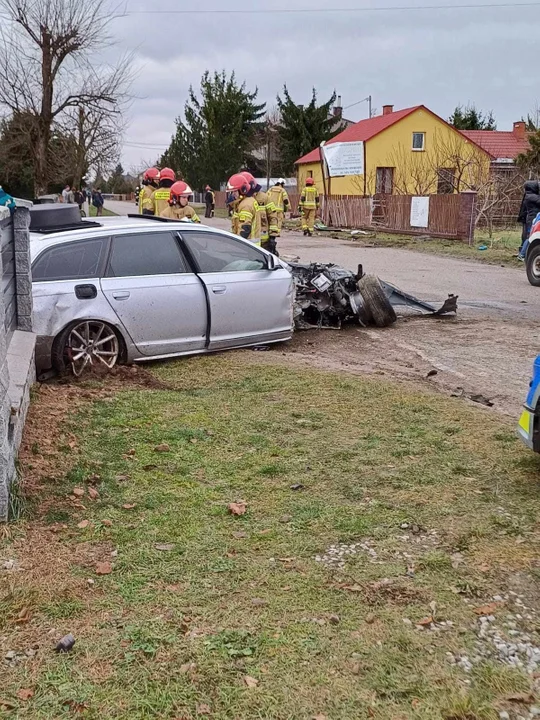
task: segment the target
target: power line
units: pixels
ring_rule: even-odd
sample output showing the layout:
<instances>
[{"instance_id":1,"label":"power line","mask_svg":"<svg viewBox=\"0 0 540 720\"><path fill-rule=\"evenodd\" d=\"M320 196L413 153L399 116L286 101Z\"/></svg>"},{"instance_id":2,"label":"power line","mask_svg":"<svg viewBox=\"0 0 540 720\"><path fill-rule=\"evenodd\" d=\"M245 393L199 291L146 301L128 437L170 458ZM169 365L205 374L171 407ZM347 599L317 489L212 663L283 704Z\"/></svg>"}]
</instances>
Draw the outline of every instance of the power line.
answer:
<instances>
[{"instance_id":1,"label":"power line","mask_svg":"<svg viewBox=\"0 0 540 720\"><path fill-rule=\"evenodd\" d=\"M540 2L520 2L516 3L504 2L483 4L477 3L470 3L454 5L391 6L352 8L312 8L294 9L290 8L282 9L227 9L205 10L196 9L164 10L153 9L149 10L129 10L124 15L140 15L144 14L161 15L241 15L250 14L255 15L312 14L364 13L387 12L403 12L449 10L486 9L523 8L540 7Z\"/></svg>"}]
</instances>

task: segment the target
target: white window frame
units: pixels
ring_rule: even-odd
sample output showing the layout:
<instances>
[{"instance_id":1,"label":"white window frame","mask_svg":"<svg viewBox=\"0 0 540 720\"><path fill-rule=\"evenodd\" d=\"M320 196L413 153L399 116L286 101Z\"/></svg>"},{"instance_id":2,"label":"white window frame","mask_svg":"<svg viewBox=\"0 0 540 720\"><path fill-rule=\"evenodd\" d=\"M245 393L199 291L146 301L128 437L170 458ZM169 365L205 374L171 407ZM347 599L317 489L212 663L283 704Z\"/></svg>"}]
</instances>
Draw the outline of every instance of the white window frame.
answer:
<instances>
[{"instance_id":1,"label":"white window frame","mask_svg":"<svg viewBox=\"0 0 540 720\"><path fill-rule=\"evenodd\" d=\"M424 132L413 132L412 137L412 148L413 152L421 152L425 151L426 137L426 133ZM419 148L414 147L415 136L419 136L418 135L422 136L422 146L423 147Z\"/></svg>"}]
</instances>

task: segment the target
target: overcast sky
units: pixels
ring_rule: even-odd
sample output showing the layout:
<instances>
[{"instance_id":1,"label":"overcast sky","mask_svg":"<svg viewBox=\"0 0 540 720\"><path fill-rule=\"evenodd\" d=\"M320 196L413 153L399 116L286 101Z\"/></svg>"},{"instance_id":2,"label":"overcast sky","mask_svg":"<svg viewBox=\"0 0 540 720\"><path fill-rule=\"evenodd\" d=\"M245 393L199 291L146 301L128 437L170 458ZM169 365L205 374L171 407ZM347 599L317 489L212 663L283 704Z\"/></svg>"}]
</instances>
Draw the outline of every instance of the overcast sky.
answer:
<instances>
[{"instance_id":1,"label":"overcast sky","mask_svg":"<svg viewBox=\"0 0 540 720\"><path fill-rule=\"evenodd\" d=\"M397 109L423 103L446 119L456 105L473 101L480 109L493 110L500 130L510 130L513 122L532 109L540 98L537 62L540 27L540 2L534 7L520 7L519 0L507 0L513 7L503 8L487 7L504 0L401 0L333 0L338 8L416 7L435 4L452 4L454 9L316 13L308 14L249 14L247 10L278 9L330 8L330 3L323 0L285 0L275 3L265 0L207 0L203 3L192 0L152 2L129 0L127 17L115 20L111 29L117 41L104 58L132 50L135 54L134 96L122 159L126 169L154 160L169 143L176 116L181 115L190 83L197 86L205 69L233 71L251 90L258 86L260 99L274 105L276 95L286 82L295 102L307 103L314 85L322 101L336 89L346 107L371 94L374 106L380 110L384 104L393 104ZM356 121L367 117L367 104L361 104L345 112L345 116ZM206 12L198 14L157 14L155 10L202 9ZM482 9L460 9L455 6L468 3L484 5ZM211 13L223 9L240 10L241 14ZM134 13L150 9L150 14Z\"/></svg>"}]
</instances>

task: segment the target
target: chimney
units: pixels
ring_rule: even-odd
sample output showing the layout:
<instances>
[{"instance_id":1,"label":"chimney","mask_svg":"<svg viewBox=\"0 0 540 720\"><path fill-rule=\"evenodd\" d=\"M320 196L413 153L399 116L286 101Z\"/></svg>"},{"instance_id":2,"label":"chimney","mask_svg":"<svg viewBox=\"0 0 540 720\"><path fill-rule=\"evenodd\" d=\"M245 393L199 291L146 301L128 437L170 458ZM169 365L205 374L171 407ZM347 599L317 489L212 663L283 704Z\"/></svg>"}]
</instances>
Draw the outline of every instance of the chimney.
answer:
<instances>
[{"instance_id":1,"label":"chimney","mask_svg":"<svg viewBox=\"0 0 540 720\"><path fill-rule=\"evenodd\" d=\"M383 105L382 112L383 115L388 115L394 112L394 106L392 105Z\"/></svg>"},{"instance_id":2,"label":"chimney","mask_svg":"<svg viewBox=\"0 0 540 720\"><path fill-rule=\"evenodd\" d=\"M337 96L337 102L333 109L333 116L337 118L342 118L343 111L342 104L341 96Z\"/></svg>"},{"instance_id":3,"label":"chimney","mask_svg":"<svg viewBox=\"0 0 540 720\"><path fill-rule=\"evenodd\" d=\"M526 140L526 125L525 121L514 122L513 128L513 132L516 137L521 140Z\"/></svg>"}]
</instances>

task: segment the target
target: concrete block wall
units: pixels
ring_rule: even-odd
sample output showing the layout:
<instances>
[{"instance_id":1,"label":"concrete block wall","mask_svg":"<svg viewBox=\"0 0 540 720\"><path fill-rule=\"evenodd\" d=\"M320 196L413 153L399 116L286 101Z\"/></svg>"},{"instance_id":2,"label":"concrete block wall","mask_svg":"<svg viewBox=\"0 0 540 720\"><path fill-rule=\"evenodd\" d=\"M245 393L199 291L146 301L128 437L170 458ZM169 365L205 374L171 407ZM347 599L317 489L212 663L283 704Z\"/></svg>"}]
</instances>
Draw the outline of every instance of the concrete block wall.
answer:
<instances>
[{"instance_id":1,"label":"concrete block wall","mask_svg":"<svg viewBox=\"0 0 540 720\"><path fill-rule=\"evenodd\" d=\"M8 520L10 488L16 477L16 456L22 437L26 416L30 401L30 389L35 379L35 363L34 358L35 336L32 330L32 296L29 235L30 214L28 208L17 208L9 227L9 232L13 232L15 247L15 270L17 293L17 328L7 344L4 328L5 307L2 292L0 292L0 521ZM0 220L8 211L4 208L0 208ZM2 262L0 254L0 279L2 276Z\"/></svg>"}]
</instances>

